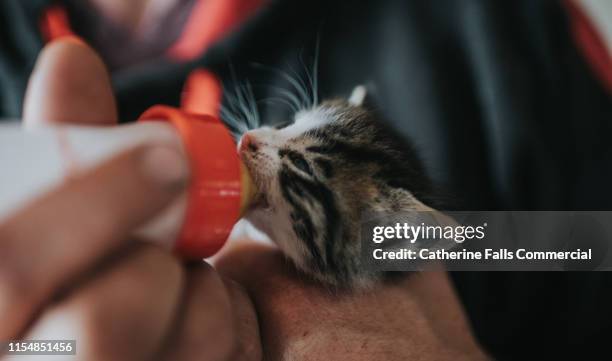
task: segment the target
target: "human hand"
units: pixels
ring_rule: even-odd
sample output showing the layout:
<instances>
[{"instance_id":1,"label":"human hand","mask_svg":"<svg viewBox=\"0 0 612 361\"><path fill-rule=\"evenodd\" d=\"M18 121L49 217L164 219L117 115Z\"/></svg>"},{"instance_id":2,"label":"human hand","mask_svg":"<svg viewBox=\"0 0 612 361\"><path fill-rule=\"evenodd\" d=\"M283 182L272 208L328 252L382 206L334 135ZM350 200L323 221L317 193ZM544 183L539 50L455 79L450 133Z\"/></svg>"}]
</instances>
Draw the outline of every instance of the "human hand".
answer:
<instances>
[{"instance_id":1,"label":"human hand","mask_svg":"<svg viewBox=\"0 0 612 361\"><path fill-rule=\"evenodd\" d=\"M186 161L179 150L164 144L150 144L129 151L92 170L78 176L0 224L0 340L23 339L77 339L77 359L94 360L137 360L142 359L197 360L220 360L259 359L258 327L252 305L245 292L236 284L221 277L208 264L200 263L186 267L172 255L152 245L134 243L128 239L133 230L152 218L183 190L188 178ZM24 122L31 127L39 126L42 121L56 123L114 124L117 120L114 99L104 67L93 51L76 41L63 41L49 46L43 51L30 82L24 110Z\"/></svg>"},{"instance_id":2,"label":"human hand","mask_svg":"<svg viewBox=\"0 0 612 361\"><path fill-rule=\"evenodd\" d=\"M263 350L266 360L349 360L353 361L368 360L484 360L488 359L474 339L465 316L444 271L430 271L419 273L358 293L335 292L308 281L295 270L273 246L244 241L235 243L223 252L215 263L220 272L238 281L247 288L252 298L259 316Z\"/></svg>"}]
</instances>

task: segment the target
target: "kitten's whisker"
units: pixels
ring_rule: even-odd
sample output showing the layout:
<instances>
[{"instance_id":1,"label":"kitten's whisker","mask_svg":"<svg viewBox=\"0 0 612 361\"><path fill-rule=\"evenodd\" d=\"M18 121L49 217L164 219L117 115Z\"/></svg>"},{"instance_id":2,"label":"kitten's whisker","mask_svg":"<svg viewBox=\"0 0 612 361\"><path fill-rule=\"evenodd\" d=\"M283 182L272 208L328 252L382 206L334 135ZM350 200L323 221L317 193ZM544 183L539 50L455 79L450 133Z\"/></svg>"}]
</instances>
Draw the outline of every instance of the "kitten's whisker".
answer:
<instances>
[{"instance_id":1,"label":"kitten's whisker","mask_svg":"<svg viewBox=\"0 0 612 361\"><path fill-rule=\"evenodd\" d=\"M222 119L227 126L231 130L244 132L248 130L244 124L236 115L236 114L222 105L220 109L220 114Z\"/></svg>"},{"instance_id":2,"label":"kitten's whisker","mask_svg":"<svg viewBox=\"0 0 612 361\"><path fill-rule=\"evenodd\" d=\"M277 90L280 94L280 95L284 95L288 100L289 101L293 103L295 108L296 112L303 107L302 103L300 103L299 99L293 94L287 90L278 87Z\"/></svg>"},{"instance_id":3,"label":"kitten's whisker","mask_svg":"<svg viewBox=\"0 0 612 361\"><path fill-rule=\"evenodd\" d=\"M231 94L229 91L224 93L229 101L233 112L237 112L240 108L239 103L237 87L238 87L238 83L237 78L234 67L232 63L229 64L230 73L232 81L233 88L233 92Z\"/></svg>"},{"instance_id":4,"label":"kitten's whisker","mask_svg":"<svg viewBox=\"0 0 612 361\"><path fill-rule=\"evenodd\" d=\"M253 115L254 121L253 128L256 128L261 126L260 116L259 111L257 107L257 103L255 99L254 93L250 82L248 80L246 84L247 92L247 96L252 115Z\"/></svg>"},{"instance_id":5,"label":"kitten's whisker","mask_svg":"<svg viewBox=\"0 0 612 361\"><path fill-rule=\"evenodd\" d=\"M285 103L289 102L293 104L291 104L291 109L296 112L301 108L300 100L297 97L297 96L290 92L290 91L279 86L274 85L270 84L269 85L263 84L259 84L258 86L269 88L273 89L275 92L280 93L280 95L286 96Z\"/></svg>"},{"instance_id":6,"label":"kitten's whisker","mask_svg":"<svg viewBox=\"0 0 612 361\"><path fill-rule=\"evenodd\" d=\"M235 142L237 143L240 138L241 138L244 133L245 132L240 132L230 131L231 134L234 139Z\"/></svg>"},{"instance_id":7,"label":"kitten's whisker","mask_svg":"<svg viewBox=\"0 0 612 361\"><path fill-rule=\"evenodd\" d=\"M244 96L242 87L236 86L233 92L225 92L229 107L228 111L232 113L232 116L236 119L236 123L242 123L241 126L247 129L252 126L252 114L251 116L252 109L249 109L248 102ZM239 121L240 118L243 121Z\"/></svg>"},{"instance_id":8,"label":"kitten's whisker","mask_svg":"<svg viewBox=\"0 0 612 361\"><path fill-rule=\"evenodd\" d=\"M284 104L289 108L291 112L297 113L300 110L295 108L295 105L290 102L286 99L278 97L268 97L270 98L265 98L260 100L260 102L264 103L279 102Z\"/></svg>"},{"instance_id":9,"label":"kitten's whisker","mask_svg":"<svg viewBox=\"0 0 612 361\"><path fill-rule=\"evenodd\" d=\"M232 109L234 114L241 114L246 125L246 129L258 127L259 119L259 115L252 90L248 81L243 86L238 82L236 73L233 64L229 63L229 67L231 76L234 87L234 97L228 96L228 100Z\"/></svg>"},{"instance_id":10,"label":"kitten's whisker","mask_svg":"<svg viewBox=\"0 0 612 361\"><path fill-rule=\"evenodd\" d=\"M247 99L244 93L244 86L241 85L236 87L238 102L241 111L244 116L247 123L247 126L252 129L253 125L252 115L249 108Z\"/></svg>"},{"instance_id":11,"label":"kitten's whisker","mask_svg":"<svg viewBox=\"0 0 612 361\"><path fill-rule=\"evenodd\" d=\"M306 83L302 76L293 68L289 62L286 63L287 67L299 82L304 94L309 94L308 88L309 90L312 86L312 83L308 84L306 84ZM310 96L307 96L304 100L304 106L305 108L310 106L311 104L311 100ZM310 79L310 74L309 76L308 71L306 68L306 74L308 78L309 81ZM299 56L298 57L302 63L301 59L301 55L297 55ZM300 53L301 54L301 50Z\"/></svg>"},{"instance_id":12,"label":"kitten's whisker","mask_svg":"<svg viewBox=\"0 0 612 361\"><path fill-rule=\"evenodd\" d=\"M299 61L303 68L306 74L307 79L309 83L309 87L311 90L309 100L309 107L312 108L315 106L314 89L314 83L313 78L310 73L310 71L308 67L305 63L303 57L303 48L298 55L298 57Z\"/></svg>"},{"instance_id":13,"label":"kitten's whisker","mask_svg":"<svg viewBox=\"0 0 612 361\"><path fill-rule=\"evenodd\" d=\"M312 90L314 106L317 106L319 102L318 95L319 91L318 86L318 73L320 50L320 33L317 33L317 37L315 49L315 54L313 64L313 71L312 69L313 77L313 85Z\"/></svg>"},{"instance_id":14,"label":"kitten's whisker","mask_svg":"<svg viewBox=\"0 0 612 361\"><path fill-rule=\"evenodd\" d=\"M271 67L258 63L253 63L253 65L262 69L276 73L287 80L295 89L299 93L303 100L299 103L302 109L307 103L309 97L307 92L301 87L299 82L295 80L292 76L285 71Z\"/></svg>"},{"instance_id":15,"label":"kitten's whisker","mask_svg":"<svg viewBox=\"0 0 612 361\"><path fill-rule=\"evenodd\" d=\"M235 95L236 94L229 91L225 91L224 93L225 99L226 99L229 106L228 110L232 112L232 114L240 113L240 108L239 101Z\"/></svg>"}]
</instances>

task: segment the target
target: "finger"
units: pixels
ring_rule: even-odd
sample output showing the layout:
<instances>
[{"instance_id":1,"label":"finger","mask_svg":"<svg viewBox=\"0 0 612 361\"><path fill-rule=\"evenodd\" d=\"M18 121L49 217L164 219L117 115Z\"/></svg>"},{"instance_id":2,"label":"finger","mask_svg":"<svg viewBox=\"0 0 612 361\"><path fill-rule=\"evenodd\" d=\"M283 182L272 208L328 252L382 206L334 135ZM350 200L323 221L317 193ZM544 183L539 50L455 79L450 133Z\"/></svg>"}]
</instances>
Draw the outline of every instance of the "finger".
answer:
<instances>
[{"instance_id":1,"label":"finger","mask_svg":"<svg viewBox=\"0 0 612 361\"><path fill-rule=\"evenodd\" d=\"M187 170L183 157L176 149L159 145L138 148L118 156L105 164L64 185L59 189L41 198L0 226L0 314L2 318L0 325L0 339L9 339L22 329L32 313L59 288L84 271L98 260L119 246L130 232L154 215L171 201L184 186Z\"/></svg>"},{"instance_id":2,"label":"finger","mask_svg":"<svg viewBox=\"0 0 612 361\"><path fill-rule=\"evenodd\" d=\"M186 297L183 308L174 336L170 339L164 359L169 360L261 360L261 348L258 325L254 308L246 292L236 283L226 279L222 279L211 267L204 263L189 270Z\"/></svg>"},{"instance_id":3,"label":"finger","mask_svg":"<svg viewBox=\"0 0 612 361\"><path fill-rule=\"evenodd\" d=\"M163 340L174 323L177 315L184 286L184 272L179 262L171 255L152 245L142 245L131 250L121 259L51 309L35 324L27 339L75 339L77 346L77 360L152 360L160 350Z\"/></svg>"},{"instance_id":4,"label":"finger","mask_svg":"<svg viewBox=\"0 0 612 361\"><path fill-rule=\"evenodd\" d=\"M285 278L287 274L293 274L294 270L280 253L279 249L273 245L263 243L246 238L231 240L214 259L213 264L220 274L250 288L258 289L261 283L262 289L274 283L269 280L275 280L280 277Z\"/></svg>"},{"instance_id":5,"label":"finger","mask_svg":"<svg viewBox=\"0 0 612 361\"><path fill-rule=\"evenodd\" d=\"M217 260L216 266L221 274L230 275L247 288L257 309L262 343L266 360L289 359L335 359L367 360L380 358L379 349L386 350L387 358L393 359L412 358L405 355L431 354L432 350L436 350L439 359L444 358L439 354L453 349L472 355L474 360L485 359L478 350L478 346L472 337L467 320L445 274L430 271L374 286L365 292L350 292L334 291L313 282L302 276L289 264L278 250L253 242L245 241L226 252L223 258ZM409 350L388 341L396 339L398 335L410 335L405 340ZM443 311L438 305L444 304Z\"/></svg>"},{"instance_id":6,"label":"finger","mask_svg":"<svg viewBox=\"0 0 612 361\"><path fill-rule=\"evenodd\" d=\"M108 73L102 61L92 49L83 43L69 38L68 40L59 40L51 43L43 49L39 57L33 73L30 78L24 104L23 114L24 126L33 127L48 123L68 123L98 125L117 123L116 105Z\"/></svg>"}]
</instances>

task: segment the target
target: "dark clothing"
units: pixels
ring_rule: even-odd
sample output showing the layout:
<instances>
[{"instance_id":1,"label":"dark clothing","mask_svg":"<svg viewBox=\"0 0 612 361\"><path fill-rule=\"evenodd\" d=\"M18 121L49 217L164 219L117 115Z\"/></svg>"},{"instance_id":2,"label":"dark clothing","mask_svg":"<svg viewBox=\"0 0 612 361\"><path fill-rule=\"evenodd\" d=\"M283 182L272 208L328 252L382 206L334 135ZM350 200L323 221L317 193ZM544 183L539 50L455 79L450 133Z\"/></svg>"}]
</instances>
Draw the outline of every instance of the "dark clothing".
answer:
<instances>
[{"instance_id":1,"label":"dark clothing","mask_svg":"<svg viewBox=\"0 0 612 361\"><path fill-rule=\"evenodd\" d=\"M567 15L560 1L530 0L498 1L485 0L429 1L303 1L275 1L192 63L175 63L162 57L112 73L122 120L133 120L150 105L160 103L177 105L184 80L194 67L206 67L218 74L226 84L232 84L232 68L240 79L250 79L258 99L269 97L272 85L286 86L286 79L276 71L252 64L258 63L291 72L310 67L319 37L319 96L347 96L354 85L365 84L370 88L373 102L400 132L414 141L434 181L446 189L446 200L453 208L471 210L612 210L612 98L578 50L569 31ZM585 354L608 350L607 337L612 332L612 275L604 273L456 273L452 276L480 342L499 360L585 359ZM36 23L44 1L3 0L0 4L0 116L19 116L26 82L42 43ZM262 118L274 123L289 115L284 107L262 103ZM77 16L72 14L74 31L85 34Z\"/></svg>"}]
</instances>

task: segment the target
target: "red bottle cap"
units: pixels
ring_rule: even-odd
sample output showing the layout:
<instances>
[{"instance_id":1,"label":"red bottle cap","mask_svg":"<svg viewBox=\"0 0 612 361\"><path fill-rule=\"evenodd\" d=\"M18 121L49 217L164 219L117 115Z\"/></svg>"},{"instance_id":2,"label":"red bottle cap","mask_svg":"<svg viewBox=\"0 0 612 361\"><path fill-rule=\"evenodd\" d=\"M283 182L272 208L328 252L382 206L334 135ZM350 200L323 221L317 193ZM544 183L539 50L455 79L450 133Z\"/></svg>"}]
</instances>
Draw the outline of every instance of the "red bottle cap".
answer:
<instances>
[{"instance_id":1,"label":"red bottle cap","mask_svg":"<svg viewBox=\"0 0 612 361\"><path fill-rule=\"evenodd\" d=\"M170 122L175 126L182 140L190 162L191 175L185 219L175 247L176 251L182 256L189 259L199 259L211 256L221 248L227 239L235 223L239 219L241 198L241 184L240 163L234 140L219 119L209 115L191 114L172 107L158 105L149 109L140 116L139 121L161 120Z\"/></svg>"}]
</instances>

